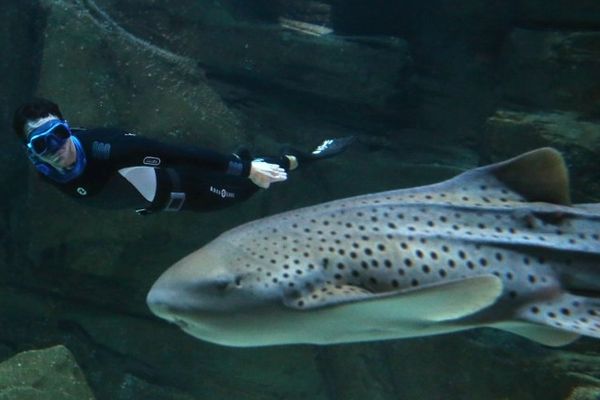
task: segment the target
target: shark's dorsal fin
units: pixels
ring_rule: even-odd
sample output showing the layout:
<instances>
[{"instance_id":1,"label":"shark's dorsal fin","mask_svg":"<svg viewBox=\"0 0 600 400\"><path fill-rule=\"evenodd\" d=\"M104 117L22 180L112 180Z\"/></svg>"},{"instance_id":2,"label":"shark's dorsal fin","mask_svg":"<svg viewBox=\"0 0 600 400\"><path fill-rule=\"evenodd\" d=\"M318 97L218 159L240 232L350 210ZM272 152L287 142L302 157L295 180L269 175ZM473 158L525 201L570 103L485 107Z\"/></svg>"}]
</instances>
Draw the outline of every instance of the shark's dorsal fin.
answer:
<instances>
[{"instance_id":1,"label":"shark's dorsal fin","mask_svg":"<svg viewBox=\"0 0 600 400\"><path fill-rule=\"evenodd\" d=\"M498 277L491 275L486 275L427 286L421 288L385 293L370 293L364 289L339 286L334 288L317 289L313 292L289 302L288 306L301 310L324 309L334 307L337 314L343 313L366 316L372 316L374 320L410 320L427 322L440 322L462 318L481 310L493 304L501 294L503 286L501 281ZM320 293L318 299L313 298L315 293Z\"/></svg>"},{"instance_id":2,"label":"shark's dorsal fin","mask_svg":"<svg viewBox=\"0 0 600 400\"><path fill-rule=\"evenodd\" d=\"M568 172L562 155L555 149L547 147L534 150L505 161L482 168L481 171L487 170L510 189L518 193L530 202L544 202L565 205L570 205L569 181Z\"/></svg>"},{"instance_id":3,"label":"shark's dorsal fin","mask_svg":"<svg viewBox=\"0 0 600 400\"><path fill-rule=\"evenodd\" d=\"M448 180L430 185L359 196L352 198L339 200L314 208L315 212L327 212L335 207L346 209L354 207L370 207L375 204L381 205L388 203L392 205L416 204L420 205L435 204L454 206L473 206L508 207L533 202L539 202L565 206L571 204L570 200L568 171L561 155L557 150L548 147L534 150L505 161L469 170Z\"/></svg>"}]
</instances>

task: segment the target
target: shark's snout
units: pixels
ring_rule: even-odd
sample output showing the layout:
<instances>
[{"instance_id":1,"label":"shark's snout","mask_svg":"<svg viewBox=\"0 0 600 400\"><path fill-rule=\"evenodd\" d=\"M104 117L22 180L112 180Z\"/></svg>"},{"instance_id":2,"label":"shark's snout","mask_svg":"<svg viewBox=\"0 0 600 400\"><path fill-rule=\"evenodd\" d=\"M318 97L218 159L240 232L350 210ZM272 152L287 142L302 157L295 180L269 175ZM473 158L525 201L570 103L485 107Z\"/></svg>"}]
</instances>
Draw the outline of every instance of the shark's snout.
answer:
<instances>
[{"instance_id":1,"label":"shark's snout","mask_svg":"<svg viewBox=\"0 0 600 400\"><path fill-rule=\"evenodd\" d=\"M183 314L193 311L201 311L212 312L221 310L227 303L227 298L232 296L242 287L242 278L232 274L224 273L214 276L179 276L168 271L153 285L147 296L147 304L154 313L160 316Z\"/></svg>"},{"instance_id":2,"label":"shark's snout","mask_svg":"<svg viewBox=\"0 0 600 400\"><path fill-rule=\"evenodd\" d=\"M248 289L252 281L247 272L236 268L236 262L239 257L239 250L228 244L216 246L209 244L200 250L183 259L164 272L152 287L147 296L147 304L153 313L170 321L184 320L192 316L227 313L233 310L242 308L252 303L256 297L254 293L249 297Z\"/></svg>"}]
</instances>

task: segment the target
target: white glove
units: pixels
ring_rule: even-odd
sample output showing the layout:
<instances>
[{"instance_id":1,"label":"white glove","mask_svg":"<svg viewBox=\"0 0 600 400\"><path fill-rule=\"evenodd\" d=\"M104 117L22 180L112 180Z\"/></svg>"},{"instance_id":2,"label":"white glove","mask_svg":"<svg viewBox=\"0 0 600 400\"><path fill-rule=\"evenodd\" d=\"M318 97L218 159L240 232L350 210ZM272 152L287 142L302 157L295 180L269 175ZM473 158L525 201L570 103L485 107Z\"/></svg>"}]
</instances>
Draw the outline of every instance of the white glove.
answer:
<instances>
[{"instance_id":1,"label":"white glove","mask_svg":"<svg viewBox=\"0 0 600 400\"><path fill-rule=\"evenodd\" d=\"M262 161L252 161L249 175L249 179L258 186L265 189L269 188L270 184L276 182L285 181L287 178L287 174L283 168L276 164L273 164Z\"/></svg>"}]
</instances>

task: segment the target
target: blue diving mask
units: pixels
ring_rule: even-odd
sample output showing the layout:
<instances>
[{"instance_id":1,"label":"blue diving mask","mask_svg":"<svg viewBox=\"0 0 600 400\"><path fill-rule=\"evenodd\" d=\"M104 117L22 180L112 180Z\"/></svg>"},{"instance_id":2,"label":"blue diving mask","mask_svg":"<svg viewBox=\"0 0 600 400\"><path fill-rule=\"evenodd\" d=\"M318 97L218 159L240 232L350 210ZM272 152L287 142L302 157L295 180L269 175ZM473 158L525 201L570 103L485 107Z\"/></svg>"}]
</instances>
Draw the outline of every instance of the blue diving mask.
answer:
<instances>
[{"instance_id":1,"label":"blue diving mask","mask_svg":"<svg viewBox=\"0 0 600 400\"><path fill-rule=\"evenodd\" d=\"M71 130L66 120L53 119L36 128L28 135L27 142L27 148L30 153L39 156L44 156L56 153L65 143L71 136Z\"/></svg>"},{"instance_id":2,"label":"blue diving mask","mask_svg":"<svg viewBox=\"0 0 600 400\"><path fill-rule=\"evenodd\" d=\"M73 135L71 130L66 120L53 119L34 129L28 136L26 145L29 158L34 165L38 172L55 181L63 183L68 182L80 176L83 172L87 162L83 146L77 137ZM42 157L54 154L64 145L70 137L76 150L76 159L74 165L69 169L61 170L57 169L43 160Z\"/></svg>"}]
</instances>

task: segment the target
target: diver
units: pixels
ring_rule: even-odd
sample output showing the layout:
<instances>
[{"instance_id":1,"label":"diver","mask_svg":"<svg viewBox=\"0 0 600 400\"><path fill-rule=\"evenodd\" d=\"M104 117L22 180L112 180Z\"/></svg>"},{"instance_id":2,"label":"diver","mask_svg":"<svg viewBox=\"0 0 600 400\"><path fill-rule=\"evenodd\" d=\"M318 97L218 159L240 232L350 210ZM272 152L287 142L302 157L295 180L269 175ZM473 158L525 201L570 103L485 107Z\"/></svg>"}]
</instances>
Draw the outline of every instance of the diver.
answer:
<instances>
[{"instance_id":1,"label":"diver","mask_svg":"<svg viewBox=\"0 0 600 400\"><path fill-rule=\"evenodd\" d=\"M261 188L267 189L272 183L286 181L288 171L294 170L300 165L339 154L352 143L353 137L326 140L311 153L288 148L278 157L265 157L253 158L247 149L242 149L234 154L223 154L203 148L178 146L144 138L116 128L72 128L64 118L57 104L47 99L37 98L19 107L14 113L13 128L25 145L28 157L41 177L72 197L85 199L87 204L109 209L134 208L138 214L145 215L162 211L210 211L225 208L248 199Z\"/></svg>"}]
</instances>

